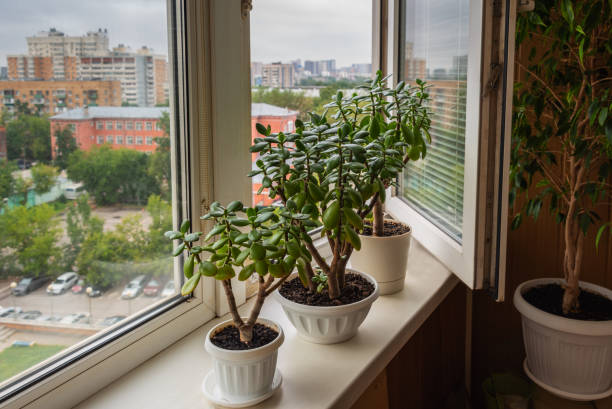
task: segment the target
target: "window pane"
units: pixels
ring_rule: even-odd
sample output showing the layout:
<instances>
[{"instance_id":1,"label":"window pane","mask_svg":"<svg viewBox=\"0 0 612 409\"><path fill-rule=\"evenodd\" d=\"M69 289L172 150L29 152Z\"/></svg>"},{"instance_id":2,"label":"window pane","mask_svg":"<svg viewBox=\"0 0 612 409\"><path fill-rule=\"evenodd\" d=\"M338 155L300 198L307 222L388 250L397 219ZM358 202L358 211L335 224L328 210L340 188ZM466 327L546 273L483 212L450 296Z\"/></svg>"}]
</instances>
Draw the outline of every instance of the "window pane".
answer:
<instances>
[{"instance_id":1,"label":"window pane","mask_svg":"<svg viewBox=\"0 0 612 409\"><path fill-rule=\"evenodd\" d=\"M294 132L296 119L308 120L308 112L323 113L325 104L341 89L348 96L366 79L371 77L372 0L349 0L294 2L279 0L259 0L254 2L250 20L251 32L251 69L252 103L251 120L252 138L259 137L254 124L270 125L272 132ZM266 189L262 189L262 177L253 177L253 205L269 205L277 199L269 197ZM257 154L252 154L253 168L256 169Z\"/></svg>"},{"instance_id":2,"label":"window pane","mask_svg":"<svg viewBox=\"0 0 612 409\"><path fill-rule=\"evenodd\" d=\"M170 151L170 110L168 106L168 57L166 0L125 0L110 7L102 2L71 0L56 4L37 0L33 2L11 2L3 5L0 18L0 68L7 67L5 79L0 70L0 251L0 397L7 380L55 354L177 294L173 272L172 243L162 234L172 228L172 208L181 204L171 202ZM49 30L49 20L56 26Z\"/></svg>"},{"instance_id":3,"label":"window pane","mask_svg":"<svg viewBox=\"0 0 612 409\"><path fill-rule=\"evenodd\" d=\"M417 78L426 80L430 86L432 121L431 131L432 141L425 160L415 163L410 162L404 173L402 195L421 214L460 243L462 236L465 126L469 14L469 0L404 0L402 28L405 34L400 50L401 60L401 78L410 82Z\"/></svg>"}]
</instances>

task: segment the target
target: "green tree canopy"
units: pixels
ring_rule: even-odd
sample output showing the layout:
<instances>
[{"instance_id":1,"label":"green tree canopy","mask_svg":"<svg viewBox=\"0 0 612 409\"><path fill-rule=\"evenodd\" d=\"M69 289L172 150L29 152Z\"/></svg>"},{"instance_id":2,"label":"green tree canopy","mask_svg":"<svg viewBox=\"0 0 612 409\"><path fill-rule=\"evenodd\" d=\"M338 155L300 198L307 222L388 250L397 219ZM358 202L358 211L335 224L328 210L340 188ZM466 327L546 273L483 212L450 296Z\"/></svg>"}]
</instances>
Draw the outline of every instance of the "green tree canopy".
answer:
<instances>
[{"instance_id":1,"label":"green tree canopy","mask_svg":"<svg viewBox=\"0 0 612 409\"><path fill-rule=\"evenodd\" d=\"M14 194L16 187L16 182L13 173L18 169L15 163L11 161L4 160L0 160L0 199L6 198Z\"/></svg>"},{"instance_id":2,"label":"green tree canopy","mask_svg":"<svg viewBox=\"0 0 612 409\"><path fill-rule=\"evenodd\" d=\"M68 159L71 153L79 149L78 148L76 141L70 128L66 127L62 129L58 128L55 131L56 144L55 149L55 157L54 161L55 165L62 169L66 169L68 165Z\"/></svg>"},{"instance_id":3,"label":"green tree canopy","mask_svg":"<svg viewBox=\"0 0 612 409\"><path fill-rule=\"evenodd\" d=\"M86 190L91 194L98 205L107 205L119 203L126 203L145 204L149 196L160 192L160 188L154 177L149 174L149 155L136 151L124 149L114 150L107 146L102 146L89 152L75 151L70 155L68 169L68 177L74 181L82 182Z\"/></svg>"},{"instance_id":4,"label":"green tree canopy","mask_svg":"<svg viewBox=\"0 0 612 409\"><path fill-rule=\"evenodd\" d=\"M48 163L51 159L51 149L50 130L49 119L33 115L21 114L18 118L8 122L6 129L7 147L7 155L9 159L23 159Z\"/></svg>"},{"instance_id":5,"label":"green tree canopy","mask_svg":"<svg viewBox=\"0 0 612 409\"><path fill-rule=\"evenodd\" d=\"M32 180L35 192L39 194L45 193L51 190L55 184L58 176L58 172L57 168L40 163L31 168Z\"/></svg>"},{"instance_id":6,"label":"green tree canopy","mask_svg":"<svg viewBox=\"0 0 612 409\"><path fill-rule=\"evenodd\" d=\"M9 271L16 274L31 276L49 275L59 272L59 263L61 255L61 250L58 244L61 232L55 210L45 203L31 208L20 206L6 210L0 217L0 254L0 265L3 271Z\"/></svg>"}]
</instances>

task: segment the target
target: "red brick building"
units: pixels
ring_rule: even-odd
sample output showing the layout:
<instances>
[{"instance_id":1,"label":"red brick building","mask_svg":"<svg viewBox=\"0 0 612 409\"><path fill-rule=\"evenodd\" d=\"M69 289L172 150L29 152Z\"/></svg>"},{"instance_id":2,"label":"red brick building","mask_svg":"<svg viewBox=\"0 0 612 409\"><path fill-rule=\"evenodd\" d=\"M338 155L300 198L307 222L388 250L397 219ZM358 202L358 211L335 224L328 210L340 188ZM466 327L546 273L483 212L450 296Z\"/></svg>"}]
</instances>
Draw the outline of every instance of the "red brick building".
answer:
<instances>
[{"instance_id":1,"label":"red brick building","mask_svg":"<svg viewBox=\"0 0 612 409\"><path fill-rule=\"evenodd\" d=\"M159 120L163 113L168 111L168 107L90 107L74 109L50 118L51 139L53 156L55 156L55 130L70 127L80 149L88 151L93 147L107 144L116 149L124 148L147 152L153 152L156 148L155 139L165 135Z\"/></svg>"},{"instance_id":2,"label":"red brick building","mask_svg":"<svg viewBox=\"0 0 612 409\"><path fill-rule=\"evenodd\" d=\"M251 136L252 140L259 136L256 129L256 123L260 123L266 126L270 125L272 132L293 132L295 129L295 122L297 118L297 112L288 110L287 108L283 108L263 103L252 103L251 118ZM261 185L261 177L253 177L253 205L268 205L274 202L274 199L270 198L265 190L260 194L256 194ZM257 168L255 163L259 154L252 154L253 169Z\"/></svg>"}]
</instances>

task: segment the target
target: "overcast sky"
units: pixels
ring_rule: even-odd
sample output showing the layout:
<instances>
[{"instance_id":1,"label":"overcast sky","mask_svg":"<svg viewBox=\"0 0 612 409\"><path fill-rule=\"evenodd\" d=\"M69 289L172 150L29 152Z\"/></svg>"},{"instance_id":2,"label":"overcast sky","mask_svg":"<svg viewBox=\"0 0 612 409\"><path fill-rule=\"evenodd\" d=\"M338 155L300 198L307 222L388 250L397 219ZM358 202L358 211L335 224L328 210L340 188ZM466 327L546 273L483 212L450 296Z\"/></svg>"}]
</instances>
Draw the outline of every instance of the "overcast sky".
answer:
<instances>
[{"instance_id":1,"label":"overcast sky","mask_svg":"<svg viewBox=\"0 0 612 409\"><path fill-rule=\"evenodd\" d=\"M371 0L253 0L253 10L251 16L251 44L253 61L271 62L280 60L285 61L296 59L325 59L336 58L338 67L358 63L369 63L371 59ZM137 49L144 45L151 47L158 53L167 54L167 39L166 0L161 0L0 0L0 66L5 66L7 54L27 54L26 37L53 27L71 36L82 35L89 31L107 27L111 47L123 43Z\"/></svg>"}]
</instances>

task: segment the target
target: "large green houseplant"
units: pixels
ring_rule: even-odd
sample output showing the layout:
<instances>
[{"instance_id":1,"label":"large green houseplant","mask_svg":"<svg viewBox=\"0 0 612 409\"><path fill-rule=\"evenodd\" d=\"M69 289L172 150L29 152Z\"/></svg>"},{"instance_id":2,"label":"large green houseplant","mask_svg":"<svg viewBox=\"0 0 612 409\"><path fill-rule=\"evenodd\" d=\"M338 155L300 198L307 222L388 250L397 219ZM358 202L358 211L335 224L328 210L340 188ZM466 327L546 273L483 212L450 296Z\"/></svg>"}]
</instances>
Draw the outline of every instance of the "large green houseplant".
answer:
<instances>
[{"instance_id":1,"label":"large green houseplant","mask_svg":"<svg viewBox=\"0 0 612 409\"><path fill-rule=\"evenodd\" d=\"M565 0L544 0L536 2L535 11L520 15L517 21L517 40L527 61L517 63L522 81L515 85L513 129L513 147L511 159L511 203L516 211L512 227L518 227L524 215L537 218L544 208L562 225L563 261L563 281L539 280L522 284L515 294L515 304L523 315L526 345L530 346L538 325L547 326L546 321L560 331L588 336L598 334L598 341L585 340L585 345L589 344L612 351L612 320L593 329L581 319L612 319L609 315L589 310L591 291L610 296L610 290L580 282L584 258L587 233L607 225L597 210L598 205L609 203L611 198L610 172L612 168L612 41L612 2L600 0L586 2ZM536 351L527 348L528 361L535 378L557 389L584 394L601 391L612 386L612 362L593 358L599 365L586 366L592 350L585 346L586 355L579 359L568 352L536 357ZM561 376L546 371L565 364L576 369ZM612 304L603 297L604 308L612 313ZM607 379L604 383L597 380L596 371ZM560 350L552 345L545 354ZM542 310L559 316L543 315ZM544 362L548 365L539 366L536 362Z\"/></svg>"}]
</instances>

